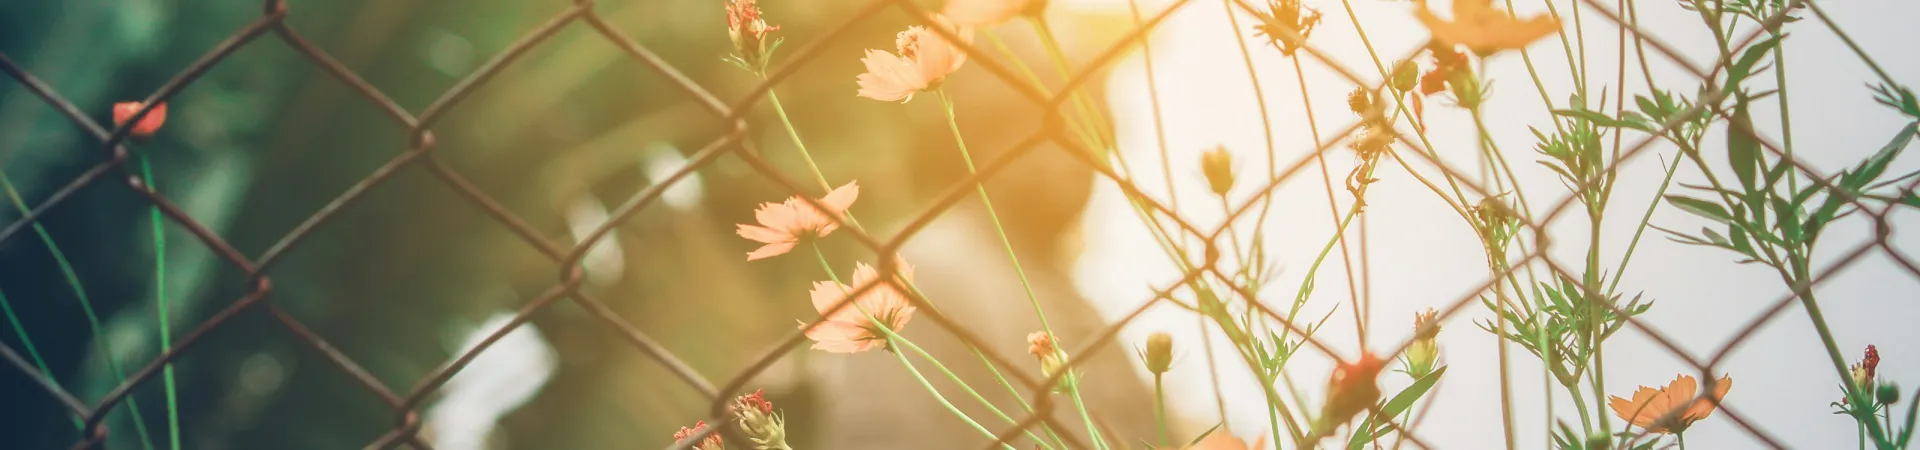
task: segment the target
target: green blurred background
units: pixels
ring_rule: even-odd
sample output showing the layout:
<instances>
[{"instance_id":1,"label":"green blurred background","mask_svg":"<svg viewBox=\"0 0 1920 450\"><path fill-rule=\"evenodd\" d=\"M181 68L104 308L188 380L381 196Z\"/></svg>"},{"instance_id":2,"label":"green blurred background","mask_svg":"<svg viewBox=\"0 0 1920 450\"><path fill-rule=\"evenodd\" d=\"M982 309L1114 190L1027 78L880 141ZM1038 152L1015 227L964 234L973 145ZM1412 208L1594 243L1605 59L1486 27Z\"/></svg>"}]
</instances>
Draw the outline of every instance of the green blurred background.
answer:
<instances>
[{"instance_id":1,"label":"green blurred background","mask_svg":"<svg viewBox=\"0 0 1920 450\"><path fill-rule=\"evenodd\" d=\"M273 266L270 298L394 390L404 392L459 351L471 335L554 285L558 267L416 163L341 209ZM656 72L629 58L584 23L573 23L481 86L435 125L437 157L561 246L725 131L717 120ZM250 257L257 257L310 215L407 148L408 130L270 33L232 54L173 98L164 130L136 149L151 156L160 191ZM803 292L821 271L805 254L746 264L742 255L757 245L734 236L732 224L750 221L753 205L789 195L736 157L724 156L615 229L608 246L590 257L588 291L720 385L813 314ZM667 445L674 430L704 416L706 401L577 305L562 301L533 315L531 325L485 355L421 411L440 448L649 448ZM90 402L119 382L107 358L131 372L158 353L154 259L145 200L110 174L54 209L41 221L72 264L104 327L95 335L47 247L30 231L0 241L0 285L20 323L0 324L0 342L26 355L26 335L61 384ZM356 449L394 427L399 416L257 307L215 330L176 363L185 448L201 449ZM861 48L886 48L910 19L892 8L844 35L777 89L829 178L865 187L854 211L875 235L889 237L965 174L932 97L901 106L854 97ZM243 0L10 1L0 6L0 50L99 121L108 122L110 103L140 99L261 13L258 3ZM501 50L569 5L564 1L359 1L291 2L286 24L415 114ZM752 382L787 412L797 448L973 448L985 442L945 415L886 354L827 355L795 350ZM1088 195L1090 172L1056 148L1035 151L988 185L1066 346L1082 345L1103 324L1068 284L1067 267L1078 247L1069 227ZM1026 364L1024 333L1037 329L977 202L969 197L906 247L928 293L999 353ZM758 80L720 60L729 50L721 1L601 1L597 13L724 100L739 98ZM87 135L13 80L0 82L0 167L33 206L104 157ZM245 293L243 274L169 223L166 285L177 336ZM992 158L1038 126L1038 111L982 71L950 83L976 158ZM19 370L0 370L0 448L66 448L80 436L64 409ZM1135 429L1152 417L1124 345L1114 343L1088 362L1090 403L1116 428ZM762 5L788 41L783 55L813 43L862 5L834 0L774 0ZM751 140L793 180L814 187L798 155L764 102L753 105ZM906 332L983 389L993 384L949 334L923 318ZM1083 27L1068 53L1089 54L1113 40L1112 17L1063 16L1056 22ZM148 434L165 443L164 396L157 376L134 392ZM112 415L109 448L142 448L125 403ZM841 238L826 241L839 271L875 258L872 252ZM1039 53L1022 26L1004 36L1032 62ZM500 411L497 418L435 416L439 408ZM0 209L0 224L21 217L11 205Z\"/></svg>"}]
</instances>

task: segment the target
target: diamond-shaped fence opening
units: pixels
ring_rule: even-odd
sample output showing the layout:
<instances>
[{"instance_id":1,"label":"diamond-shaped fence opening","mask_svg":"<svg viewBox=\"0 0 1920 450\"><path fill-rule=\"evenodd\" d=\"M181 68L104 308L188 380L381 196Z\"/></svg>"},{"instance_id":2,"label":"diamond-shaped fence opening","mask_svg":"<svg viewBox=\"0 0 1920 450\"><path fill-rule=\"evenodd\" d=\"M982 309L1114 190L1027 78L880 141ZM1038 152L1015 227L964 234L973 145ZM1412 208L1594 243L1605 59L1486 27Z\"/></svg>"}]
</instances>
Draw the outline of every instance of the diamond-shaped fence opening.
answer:
<instances>
[{"instance_id":1,"label":"diamond-shaped fence opening","mask_svg":"<svg viewBox=\"0 0 1920 450\"><path fill-rule=\"evenodd\" d=\"M442 387L496 343L561 302L575 305L607 332L671 375L673 385L709 402L704 416L709 423L728 423L728 403L758 377L807 341L803 329L786 330L730 373L704 373L612 306L611 300L582 289L590 274L582 262L597 245L611 238L697 172L732 163L816 208L821 206L813 181L785 174L754 142L766 126L750 122L747 112L767 102L775 87L822 58L830 42L894 9L950 40L959 40L922 6L907 0L875 0L840 6L842 18L818 35L789 45L763 80L734 100L720 97L602 16L603 7L587 0L539 10L550 16L486 59L421 109L406 108L286 24L291 10L282 2L269 0L261 15L206 51L145 99L147 106L170 99L243 47L280 45L294 52L327 82L342 86L408 132L394 155L257 252L243 252L168 197L148 188L131 164L141 156L127 144L132 127L108 127L2 53L0 69L93 138L101 158L72 179L30 204L23 216L0 227L0 244L25 239L53 208L73 208L75 194L94 185L122 185L158 210L168 226L187 233L220 262L246 274L238 296L201 322L190 324L155 359L126 369L124 381L91 399L73 394L12 346L0 346L0 357L38 383L85 430L75 448L101 448L109 436L129 431L105 428L108 413L127 407L135 389L150 389L169 363L192 353L243 314L260 314L391 410L392 428L366 445L370 448L432 448L431 430L424 430L419 411ZM501 326L448 360L431 363L418 378L392 387L274 300L273 268L343 211L384 193L402 173L425 174L550 264L553 279L543 291L522 294L516 310ZM564 30L581 39L602 40L692 103L679 111L711 130L676 169L649 175L649 182L606 206L605 219L566 242L555 239L438 155L445 150L434 132L452 112L477 107L468 99ZM1102 149L1089 147L1063 119L1095 77L1138 49L1163 22L1200 1L1175 0L1156 10L1138 12L1138 23L1064 74L1058 86L1037 85L978 44L961 46L969 61L1043 115L1014 145L982 161L963 178L941 190L890 235L873 234L852 220L830 216L847 238L875 255L891 255L984 184L1032 153L1056 150L1122 191L1143 217L1163 228L1168 238L1201 242L1205 250L1189 258L1178 279L1158 280L1139 305L1067 351L1076 357L1050 376L1040 377L1015 358L993 351L987 340L891 276L853 287L848 299L874 289L899 289L940 330L974 350L986 364L1013 377L1008 388L1036 402L1011 416L1012 425L993 424L991 449L1031 434L1042 424L1061 431L1062 398L1047 394L1080 364L1113 347L1119 332L1146 311L1196 284L1239 277L1223 264L1228 226L1191 221L1114 166ZM1737 93L1714 91L1615 154L1601 171L1609 173L1647 153L1659 137L1703 112L1790 167L1800 178L1845 198L1873 227L1870 241L1844 244L1839 256L1802 274L1808 282L1790 288L1802 294L1869 255L1882 254L1907 273L1920 278L1920 267L1887 241L1894 228L1887 216L1900 202L1874 207L1862 193L1841 188L1729 111L1722 102ZM1554 240L1546 228L1583 203L1567 194L1522 217L1523 251L1504 257L1506 265L1439 309L1439 325L1497 290L1519 268L1542 268L1548 278L1579 279L1578 264L1556 259L1551 249L1580 244ZM1227 225L1266 211L1263 203L1284 183L1295 178L1368 126L1364 117L1321 139L1315 150L1280 164L1273 173L1247 176L1240 194L1224 200ZM1764 325L1803 300L1798 294L1777 299L1710 354L1689 353L1659 329L1606 301L1623 322L1691 366L1709 381L1728 354ZM1440 158L1408 128L1395 123L1391 159L1441 175L1447 183L1475 198L1499 198L1504 190ZM1584 0L1576 8L1596 14L1710 87L1733 61L1721 57L1705 69L1604 2ZM1274 40L1303 42L1296 56L1337 74L1348 86L1381 92L1389 74L1348 68L1290 27L1266 27ZM1256 300L1260 294L1226 280L1234 288L1225 294L1274 326L1302 335L1303 349L1339 361L1347 358L1308 332L1309 324ZM1732 40L1727 55L1742 55L1801 10L1826 18L1814 3L1796 1L1759 20L1760 28ZM1730 404L1719 410L1760 442L1776 448L1783 445ZM1409 445L1428 447L1410 423L1383 418ZM1266 12L1242 0L1229 0L1228 10L1255 23ZM1371 345L1383 359L1395 359L1412 344L1412 340ZM1056 438L1074 448L1097 448L1086 435L1068 433ZM879 258L881 274L901 269L889 258ZM1388 61L1406 60L1423 51L1417 46ZM1451 204L1464 218L1473 205ZM1096 409L1089 421L1107 424ZM1920 180L1902 183L1908 193ZM697 435L676 447L694 445ZM1439 192L1435 181L1419 180ZM834 311L854 304L841 300ZM134 116L158 113L144 108Z\"/></svg>"}]
</instances>

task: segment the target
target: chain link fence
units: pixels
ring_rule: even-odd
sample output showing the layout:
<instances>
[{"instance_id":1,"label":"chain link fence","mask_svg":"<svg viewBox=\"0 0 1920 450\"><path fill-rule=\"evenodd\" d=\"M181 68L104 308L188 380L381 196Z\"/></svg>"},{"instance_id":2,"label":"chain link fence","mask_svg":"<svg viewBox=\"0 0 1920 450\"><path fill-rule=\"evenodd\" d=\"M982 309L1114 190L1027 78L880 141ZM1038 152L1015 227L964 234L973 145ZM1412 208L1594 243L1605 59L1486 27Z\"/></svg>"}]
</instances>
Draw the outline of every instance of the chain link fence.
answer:
<instances>
[{"instance_id":1,"label":"chain link fence","mask_svg":"<svg viewBox=\"0 0 1920 450\"><path fill-rule=\"evenodd\" d=\"M955 38L932 21L933 13L909 0L873 0L853 8L837 26L787 54L759 85L734 101L721 99L598 15L593 0L576 0L470 73L417 114L404 108L303 37L285 21L292 13L283 0L266 0L258 18L212 48L145 99L145 105L163 103L244 46L285 45L411 132L407 148L313 213L260 255L245 255L122 166L137 155L125 144L132 126L106 127L2 53L0 69L99 142L100 161L31 207L31 211L0 229L0 243L14 238L83 188L96 183L124 184L227 263L248 275L247 292L177 338L173 345L98 399L79 399L8 346L0 346L0 359L36 380L86 430L74 449L99 448L110 434L103 421L135 388L151 382L165 365L200 346L208 334L249 309L261 310L393 409L394 427L365 448L432 448L417 413L425 401L487 348L542 309L560 302L574 302L624 338L632 348L669 369L689 389L711 401L707 421L728 424L726 405L753 378L807 340L799 329L756 354L746 369L715 378L701 373L589 293L582 292L584 254L622 222L658 201L666 191L695 171L724 158L735 158L815 207L821 206L802 185L779 171L755 150L744 115L785 79L822 55L822 45L889 8L898 8L949 39ZM274 282L267 273L292 248L397 172L424 169L552 261L557 275L554 285L525 303L506 325L402 391L393 391L273 302ZM687 165L618 204L606 222L573 245L555 244L435 156L434 125L507 67L567 27L588 27L632 59L671 81L727 130L693 153ZM1066 135L1059 109L1070 95L1149 36L1167 18L1195 1L1175 0L1084 63L1053 93L1025 81L977 48L962 45L972 61L1045 113L1047 118L1015 146L981 165L976 173L951 185L892 237L871 236L852 226L841 231L877 254L890 255L983 183L1027 155L1051 143L1118 187L1156 219L1173 223L1175 233L1205 244L1204 263L1153 290L1151 297L1069 354L1077 355L1067 368L1107 346L1129 322L1185 286L1208 279L1233 279L1218 263L1222 251L1214 245L1228 228L1195 224L1162 205L1100 160L1101 154ZM924 303L916 294L912 300L936 325L984 353L1036 399L1030 414L998 431L992 449L1053 418L1052 387L1068 369L1039 380L1014 361L986 349L983 339ZM1792 288L1802 293L1873 253L1883 254L1908 273L1920 278L1920 267L1887 242L1893 229L1886 217L1893 206L1876 207L1849 199L1874 224L1871 239L1852 245L1810 283ZM1789 295L1776 300L1709 356L1689 354L1661 332L1624 313L1627 322L1710 379L1727 355L1766 322L1778 316L1800 297ZM1581 0L1581 5L1639 37L1668 60L1709 85L1729 63L1723 59L1704 69L1655 36L1623 20L1620 11L1597 0ZM1578 200L1568 195L1523 224L1536 241L1508 267L1542 264L1560 276L1579 278L1546 253L1555 245L1545 229ZM1226 224L1251 212L1265 196L1364 126L1357 120L1307 154L1301 155L1234 205ZM1478 197L1497 195L1402 133L1396 133L1397 153L1453 177ZM1386 83L1345 68L1307 40L1304 53L1356 86L1377 91ZM1726 95L1715 93L1661 126L1661 133L1680 127L1684 118L1707 112L1721 122L1736 124L1719 105ZM1468 307L1506 276L1502 271L1440 309L1441 322ZM1776 449L1784 446L1730 405L1722 404L1723 414L1759 441ZM1261 316L1299 332L1292 318L1261 305L1249 291L1236 286L1237 294ZM1618 155L1606 172L1644 155L1656 141L1654 132ZM1818 8L1810 2L1798 0L1765 20L1762 29L1786 22L1790 11ZM1728 125L1756 139L1774 157L1791 158L1770 139L1745 126ZM1799 160L1788 159L1803 176L1826 188L1833 183ZM1759 30L1737 39L1731 54L1740 54L1765 34ZM1385 360L1397 357L1411 342L1375 347ZM1415 430L1390 422L1413 445L1428 447ZM1260 17L1264 12L1242 0L1230 0L1238 12ZM1335 360L1343 359L1326 345L1309 336L1307 345ZM1269 28L1283 39L1305 39L1292 29ZM1093 448L1075 436L1064 434L1072 448ZM880 277L880 281L855 287L854 296L894 277ZM685 448L699 441L697 436L669 448ZM892 274L893 262L885 261L879 270ZM1414 47L1402 54L1404 60L1421 51Z\"/></svg>"}]
</instances>

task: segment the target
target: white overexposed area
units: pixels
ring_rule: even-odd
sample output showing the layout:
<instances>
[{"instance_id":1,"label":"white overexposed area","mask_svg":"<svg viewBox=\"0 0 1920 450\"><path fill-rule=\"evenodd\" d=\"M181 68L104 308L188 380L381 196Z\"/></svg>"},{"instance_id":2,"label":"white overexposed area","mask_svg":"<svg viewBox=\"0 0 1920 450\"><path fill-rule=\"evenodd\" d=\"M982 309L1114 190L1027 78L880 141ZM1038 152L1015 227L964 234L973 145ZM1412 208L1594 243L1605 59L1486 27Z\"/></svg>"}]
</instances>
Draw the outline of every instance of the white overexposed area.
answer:
<instances>
[{"instance_id":1,"label":"white overexposed area","mask_svg":"<svg viewBox=\"0 0 1920 450\"><path fill-rule=\"evenodd\" d=\"M1256 98L1233 33L1246 34L1270 116L1276 152L1282 166L1306 155L1314 143L1292 62L1251 34L1253 21L1243 15L1237 29L1229 25L1222 1L1201 0L1174 15L1150 40L1181 215L1210 228L1223 216L1200 176L1199 151L1222 144L1234 152L1241 181L1232 195L1244 201L1266 177L1266 147ZM1473 232L1442 201L1391 161L1383 161L1365 209L1369 346L1384 352L1409 337L1413 313L1428 307L1444 307L1471 294L1489 275ZM1642 319L1698 358L1708 357L1789 290L1769 268L1738 264L1728 251L1678 244L1649 228L1619 284L1625 296L1643 295L1656 303ZM1785 445L1802 448L1853 448L1856 426L1828 405L1840 399L1838 380L1803 309L1795 305L1764 325L1722 364L1734 381L1727 404ZM1784 44L1793 136L1798 156L1830 176L1880 148L1906 123L1899 114L1874 102L1867 84L1879 82L1830 30L1803 11ZM1881 347L1881 376L1920 389L1920 282L1878 254L1866 257L1816 288L1818 297L1850 362L1867 343ZM1109 319L1119 319L1151 294L1180 277L1109 179L1095 178L1095 193L1080 222L1085 250L1075 267L1076 286ZM1500 380L1493 336L1472 324L1493 315L1475 304L1447 321L1439 339L1448 373L1428 401L1436 403L1417 429L1418 437L1440 448L1497 448L1501 442ZM1553 173L1539 165L1529 127L1553 127L1519 53L1491 57L1483 75L1493 80L1493 94L1485 110L1494 139L1519 175L1528 205L1538 211L1567 195ZM1266 228L1265 250L1280 265L1277 279L1259 294L1262 302L1284 311L1335 227L1317 165L1280 186ZM1140 342L1152 331L1172 331L1180 348L1168 384L1171 407L1190 433L1210 427L1216 415L1195 315L1167 305L1148 312L1124 331L1122 342ZM1913 57L1920 3L1895 0L1820 3L1897 81L1920 84L1920 59ZM1148 194L1167 200L1141 55L1136 52L1117 66L1108 85L1116 111L1120 148ZM1676 149L1663 143L1623 167L1603 229L1602 262L1613 274ZM1638 385L1662 385L1690 367L1631 327L1607 342L1605 368L1608 394L1627 395ZM1358 353L1344 265L1338 247L1317 272L1318 283L1300 318L1313 321L1338 307L1322 334L1347 359ZM1717 50L1699 16L1668 0L1638 2L1643 28L1679 50L1696 66L1709 67ZM1350 0L1386 66L1420 45L1427 36L1404 1ZM1248 371L1217 332L1213 338L1233 433L1248 438L1268 432L1263 398ZM1542 373L1536 359L1517 346L1510 348L1515 425L1520 448L1546 447ZM1307 0L1326 16L1309 42L1373 84L1379 73L1340 2ZM1435 96L1425 104L1434 145L1448 162L1480 182L1471 118ZM1304 73L1320 134L1327 139L1355 121L1344 100L1352 85L1302 51ZM1617 95L1618 28L1584 4L1581 16L1592 95ZM1576 272L1583 265L1587 220L1577 207L1549 225L1554 260ZM1563 107L1572 84L1558 38L1534 43L1530 55L1557 107ZM1695 448L1754 448L1760 444L1718 412L1687 433ZM1331 362L1309 346L1288 368L1296 383L1317 405ZM1871 237L1871 224L1857 215L1834 226L1823 239L1820 253L1827 262ZM1650 47L1647 56L1659 87L1692 97L1700 82ZM1355 157L1342 146L1326 155L1341 212L1353 200L1342 186ZM1653 225L1693 232L1707 222L1663 204L1652 216ZM1775 143L1783 136L1774 99L1760 100L1753 122ZM1911 250L1919 238L1898 229L1920 225L1920 216L1902 210L1893 214L1893 247ZM1126 15L1126 2L1087 0L1063 8ZM1715 126L1705 146L1708 161L1724 161L1724 126ZM1571 402L1562 391L1552 403L1558 418L1580 427ZM1633 96L1647 92L1637 65L1628 66L1626 86ZM1675 183L1699 183L1703 176L1691 164L1681 166ZM1395 393L1410 380L1391 371L1382 377L1384 390ZM1546 11L1539 0L1515 1L1521 15ZM1775 88L1770 71L1749 83L1755 91ZM1910 154L1894 163L1893 175L1915 170ZM1431 164L1413 162L1425 177L1440 179ZM1170 1L1142 0L1142 10L1157 11ZM1362 248L1357 225L1350 248L1357 254ZM1633 145L1646 135L1629 132L1624 145ZM1251 217L1239 223L1243 237L1252 231ZM1556 1L1562 15L1570 14L1570 2Z\"/></svg>"}]
</instances>

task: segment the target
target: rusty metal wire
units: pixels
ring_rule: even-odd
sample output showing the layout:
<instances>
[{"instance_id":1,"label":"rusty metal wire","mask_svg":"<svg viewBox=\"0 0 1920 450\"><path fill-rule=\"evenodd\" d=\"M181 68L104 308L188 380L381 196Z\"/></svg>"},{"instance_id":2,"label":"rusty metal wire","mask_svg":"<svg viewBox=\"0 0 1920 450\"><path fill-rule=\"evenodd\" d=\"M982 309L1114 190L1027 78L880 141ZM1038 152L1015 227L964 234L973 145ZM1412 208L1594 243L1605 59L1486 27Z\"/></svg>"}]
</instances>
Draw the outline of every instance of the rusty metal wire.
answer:
<instances>
[{"instance_id":1,"label":"rusty metal wire","mask_svg":"<svg viewBox=\"0 0 1920 450\"><path fill-rule=\"evenodd\" d=\"M131 392L244 310L259 309L394 411L394 427L365 447L383 449L403 445L430 450L416 413L424 401L483 351L544 308L563 300L575 303L710 402L709 420L725 424L726 405L748 382L806 339L799 329L757 354L743 370L725 376L718 385L592 295L581 291L583 255L601 239L693 172L726 157L736 158L796 196L819 206L804 189L753 150L745 114L778 84L820 56L826 44L891 6L925 24L933 24L930 12L908 0L871 0L807 45L794 50L744 97L727 103L598 15L592 0L575 0L473 71L415 115L313 44L285 22L290 12L284 0L266 0L260 16L214 46L145 99L147 105L166 101L239 49L275 38L410 131L404 149L301 222L258 256L246 256L133 174L123 182L228 264L246 273L246 293L190 330L91 404L41 374L14 349L0 344L0 359L24 372L83 423L84 438L72 448L98 448L109 434L102 422ZM507 324L401 392L388 389L359 364L269 300L275 286L266 271L341 210L409 166L422 167L556 265L556 283L516 311ZM434 125L473 92L530 51L569 26L585 26L688 95L727 130L693 153L687 165L616 206L605 222L571 246L552 242L435 156ZM884 240L848 226L843 232L878 254L891 254L982 183L1037 149L1051 143L1140 203L1152 219L1172 222L1175 233L1203 242L1208 259L1165 286L1075 350L1068 368L1106 347L1134 319L1177 290L1207 278L1232 279L1216 263L1220 252L1215 246L1230 223L1253 210L1262 199L1363 126L1358 120L1258 185L1257 194L1236 201L1223 223L1210 229L1189 222L1099 161L1099 152L1065 136L1059 109L1071 94L1142 41L1165 20L1194 1L1176 0L1085 62L1052 95L1023 80L975 47L961 46L976 64L1047 114L1029 137L982 164L977 172L949 186L898 233ZM104 127L2 53L0 69L97 140L104 158L48 196L17 220L0 228L2 243L69 200L81 188L106 179L134 155L123 144L131 127ZM1006 357L987 350L983 340L931 307L921 313L1001 367L1038 399L1028 415L998 432L991 449L1052 418L1053 396L1046 395L1068 370L1037 380ZM1625 313L1626 322L1700 372L1704 379L1743 341L1800 297L1791 294L1773 303L1704 360L1685 351L1660 331ZM1812 280L1816 285L1873 253L1884 254L1909 273L1920 278L1920 265L1886 242L1892 230L1885 217L1893 207L1870 208L1849 197L1874 224L1873 240L1852 247ZM1581 0L1584 6L1641 39L1674 64L1709 84L1728 61L1703 69L1658 38L1621 19L1618 12L1595 0ZM1571 276L1548 253L1553 244L1544 229L1578 199L1570 194L1552 203L1543 216L1525 218L1523 225L1537 238L1531 251L1516 259L1510 268L1541 262L1557 276ZM1400 149L1392 154L1450 176L1478 197L1496 195L1401 133L1395 133ZM1377 89L1386 81L1372 80L1348 69L1308 42L1304 53L1355 86ZM1736 126L1819 185L1830 187L1829 181L1753 129ZM1506 277L1496 273L1440 310L1440 322L1467 307ZM1724 96L1710 95L1660 128L1665 133L1702 110L1728 120L1730 113L1717 106ZM1293 318L1265 307L1244 287L1234 292L1266 319L1299 332ZM1727 404L1723 413L1758 440L1776 449L1784 446ZM1614 158L1608 173L1646 153L1659 133L1653 133ZM1429 447L1410 428L1389 420L1389 424L1416 446ZM1307 336L1306 344L1336 361L1342 358L1319 340ZM1760 29L1739 40L1732 53L1739 54L1762 35ZM1395 358L1411 344L1410 339L1384 349L1382 359ZM1243 0L1229 0L1238 13L1262 14ZM1786 8L1762 22L1774 26L1788 19ZM1282 26L1280 39L1304 39ZM1071 448L1091 448L1068 433ZM857 286L850 298L881 283ZM880 270L891 273L893 262L884 258ZM1794 292L1807 292L1813 285L1791 286ZM927 300L914 294L910 300L925 307ZM928 28L953 39L943 27ZM149 113L144 107L129 123Z\"/></svg>"}]
</instances>

